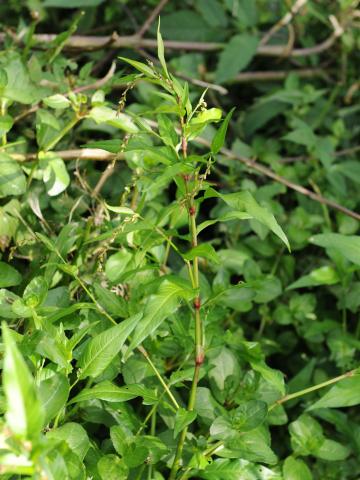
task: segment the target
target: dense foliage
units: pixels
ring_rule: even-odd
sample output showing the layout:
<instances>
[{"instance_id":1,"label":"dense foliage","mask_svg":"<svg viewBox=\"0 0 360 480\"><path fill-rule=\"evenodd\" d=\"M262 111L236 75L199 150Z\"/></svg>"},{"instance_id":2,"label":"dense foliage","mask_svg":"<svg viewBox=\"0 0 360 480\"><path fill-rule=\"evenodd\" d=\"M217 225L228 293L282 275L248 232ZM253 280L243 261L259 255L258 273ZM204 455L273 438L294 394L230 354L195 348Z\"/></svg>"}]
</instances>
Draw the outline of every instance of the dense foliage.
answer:
<instances>
[{"instance_id":1,"label":"dense foliage","mask_svg":"<svg viewBox=\"0 0 360 480\"><path fill-rule=\"evenodd\" d=\"M29 0L22 2L12 1L1 3L0 108L0 317L2 321L0 352L0 478L8 479L31 478L41 480L193 479L220 480L354 480L360 478L360 440L359 311L360 303L359 170L359 1L349 0L143 0Z\"/></svg>"}]
</instances>

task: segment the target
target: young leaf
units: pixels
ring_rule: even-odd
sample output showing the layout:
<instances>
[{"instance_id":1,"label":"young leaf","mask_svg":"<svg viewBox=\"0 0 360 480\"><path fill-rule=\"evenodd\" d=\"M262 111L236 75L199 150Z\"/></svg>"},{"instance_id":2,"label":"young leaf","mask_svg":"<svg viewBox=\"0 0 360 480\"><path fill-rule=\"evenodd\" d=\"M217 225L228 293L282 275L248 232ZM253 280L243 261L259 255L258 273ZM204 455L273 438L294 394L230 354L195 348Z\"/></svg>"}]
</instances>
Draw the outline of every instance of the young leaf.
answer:
<instances>
[{"instance_id":1,"label":"young leaf","mask_svg":"<svg viewBox=\"0 0 360 480\"><path fill-rule=\"evenodd\" d=\"M80 371L79 378L83 379L89 376L94 378L101 374L112 361L119 352L127 339L138 323L142 316L141 312L123 321L117 325L106 330L90 340L80 358L78 364Z\"/></svg>"},{"instance_id":2,"label":"young leaf","mask_svg":"<svg viewBox=\"0 0 360 480\"><path fill-rule=\"evenodd\" d=\"M217 154L220 151L224 144L227 130L228 129L228 125L235 109L234 107L226 116L222 123L220 127L217 131L212 141L211 146L211 150L213 154Z\"/></svg>"},{"instance_id":3,"label":"young leaf","mask_svg":"<svg viewBox=\"0 0 360 480\"><path fill-rule=\"evenodd\" d=\"M214 248L211 244L203 243L191 249L189 252L182 254L183 258L187 260L192 260L197 256L205 258L212 262L219 264L220 260Z\"/></svg>"},{"instance_id":4,"label":"young leaf","mask_svg":"<svg viewBox=\"0 0 360 480\"><path fill-rule=\"evenodd\" d=\"M35 384L30 372L12 336L11 330L7 326L4 321L2 324L2 333L5 346L5 350L3 370L3 383L6 400L6 420L9 427L15 434L25 439L29 439L33 441L37 440L44 423L44 413L41 404L37 395Z\"/></svg>"},{"instance_id":5,"label":"young leaf","mask_svg":"<svg viewBox=\"0 0 360 480\"><path fill-rule=\"evenodd\" d=\"M158 57L162 66L164 72L167 78L169 78L169 74L168 72L164 54L164 45L160 30L160 19L159 17L157 32L157 39L158 53Z\"/></svg>"}]
</instances>

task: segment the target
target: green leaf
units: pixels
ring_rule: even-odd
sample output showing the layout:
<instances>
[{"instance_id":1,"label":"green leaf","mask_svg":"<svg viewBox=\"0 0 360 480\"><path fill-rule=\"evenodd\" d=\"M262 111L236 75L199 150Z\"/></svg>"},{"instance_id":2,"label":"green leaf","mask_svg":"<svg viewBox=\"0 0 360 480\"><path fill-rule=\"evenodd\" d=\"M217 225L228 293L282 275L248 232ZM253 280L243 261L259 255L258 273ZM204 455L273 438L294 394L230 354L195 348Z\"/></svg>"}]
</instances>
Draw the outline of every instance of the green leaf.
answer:
<instances>
[{"instance_id":1,"label":"green leaf","mask_svg":"<svg viewBox=\"0 0 360 480\"><path fill-rule=\"evenodd\" d=\"M311 472L306 464L303 460L297 459L291 456L286 458L283 467L283 471L284 479L289 480L312 480L313 478Z\"/></svg>"},{"instance_id":2,"label":"green leaf","mask_svg":"<svg viewBox=\"0 0 360 480\"><path fill-rule=\"evenodd\" d=\"M56 196L66 190L70 183L70 177L64 162L62 158L58 157L56 153L52 152L49 152L40 156L40 166L44 171L43 176L43 180L46 186L47 192L49 196Z\"/></svg>"},{"instance_id":3,"label":"green leaf","mask_svg":"<svg viewBox=\"0 0 360 480\"><path fill-rule=\"evenodd\" d=\"M250 192L246 191L228 194L222 194L209 187L205 194L205 198L214 197L220 198L233 209L247 212L250 216L266 226L281 239L290 251L290 246L287 238L281 227L280 227L272 213L263 207L259 205Z\"/></svg>"},{"instance_id":4,"label":"green leaf","mask_svg":"<svg viewBox=\"0 0 360 480\"><path fill-rule=\"evenodd\" d=\"M30 372L23 358L20 353L12 336L12 332L3 321L2 326L2 333L5 346L5 351L2 378L3 376L3 385L6 398L6 422L13 433L25 439L37 440L44 424L44 413L41 404L37 395L35 384Z\"/></svg>"},{"instance_id":5,"label":"green leaf","mask_svg":"<svg viewBox=\"0 0 360 480\"><path fill-rule=\"evenodd\" d=\"M333 408L348 407L360 404L360 375L355 375L340 381L330 388L330 390L316 402L310 406L308 410L312 410L320 408Z\"/></svg>"},{"instance_id":6,"label":"green leaf","mask_svg":"<svg viewBox=\"0 0 360 480\"><path fill-rule=\"evenodd\" d=\"M214 248L211 244L201 243L203 244L197 245L198 246L192 248L189 252L185 253L182 254L183 258L190 261L194 259L196 257L202 257L207 259L212 262L216 263L220 263L220 260Z\"/></svg>"},{"instance_id":7,"label":"green leaf","mask_svg":"<svg viewBox=\"0 0 360 480\"><path fill-rule=\"evenodd\" d=\"M45 414L44 424L47 425L52 420L53 420L65 405L69 396L70 386L67 377L61 373L56 373L51 376L40 383L39 390L39 398L42 404L43 410Z\"/></svg>"},{"instance_id":8,"label":"green leaf","mask_svg":"<svg viewBox=\"0 0 360 480\"><path fill-rule=\"evenodd\" d=\"M151 296L145 308L144 316L138 325L136 329L128 350L126 354L126 358L128 357L129 353L139 345L159 327L167 317L173 313L179 307L179 298L191 299L194 295L193 291L187 288L182 284L165 279L162 283L156 295Z\"/></svg>"},{"instance_id":9,"label":"green leaf","mask_svg":"<svg viewBox=\"0 0 360 480\"><path fill-rule=\"evenodd\" d=\"M315 456L321 459L329 461L340 461L345 460L349 456L351 452L350 448L344 446L338 442L330 439L325 439L321 446L314 452Z\"/></svg>"},{"instance_id":10,"label":"green leaf","mask_svg":"<svg viewBox=\"0 0 360 480\"><path fill-rule=\"evenodd\" d=\"M63 109L68 107L71 103L69 99L63 95L60 94L57 94L47 97L43 100L44 103L51 108L58 109Z\"/></svg>"},{"instance_id":11,"label":"green leaf","mask_svg":"<svg viewBox=\"0 0 360 480\"><path fill-rule=\"evenodd\" d=\"M199 477L208 480L255 480L268 478L269 479L279 480L281 478L269 476L259 477L259 470L265 468L256 466L245 460L241 459L232 460L224 458L222 459L217 459L207 466L204 471L199 471Z\"/></svg>"},{"instance_id":12,"label":"green leaf","mask_svg":"<svg viewBox=\"0 0 360 480\"><path fill-rule=\"evenodd\" d=\"M102 480L118 480L128 478L128 468L122 459L120 459L117 455L113 454L108 454L101 457L97 464L97 469L99 473Z\"/></svg>"},{"instance_id":13,"label":"green leaf","mask_svg":"<svg viewBox=\"0 0 360 480\"><path fill-rule=\"evenodd\" d=\"M250 401L243 403L238 407L235 410L232 414L232 422L231 420L232 427L242 432L250 431L256 428L263 423L267 415L267 403L259 400L250 400Z\"/></svg>"},{"instance_id":14,"label":"green leaf","mask_svg":"<svg viewBox=\"0 0 360 480\"><path fill-rule=\"evenodd\" d=\"M220 151L224 144L227 131L229 123L235 109L234 107L226 116L217 132L216 132L211 144L211 150L213 154L217 154Z\"/></svg>"},{"instance_id":15,"label":"green leaf","mask_svg":"<svg viewBox=\"0 0 360 480\"><path fill-rule=\"evenodd\" d=\"M230 40L220 54L219 60L215 74L216 82L221 83L234 79L239 72L245 69L255 55L259 41L257 37L248 33L244 33L235 36Z\"/></svg>"},{"instance_id":16,"label":"green leaf","mask_svg":"<svg viewBox=\"0 0 360 480\"><path fill-rule=\"evenodd\" d=\"M105 204L107 209L113 212L125 215L134 215L135 213L133 210L127 207L119 206L111 206L107 204Z\"/></svg>"},{"instance_id":17,"label":"green leaf","mask_svg":"<svg viewBox=\"0 0 360 480\"><path fill-rule=\"evenodd\" d=\"M133 67L147 76L151 78L156 78L156 76L153 70L147 65L141 62L126 58L122 57L119 57L120 59L129 64Z\"/></svg>"},{"instance_id":18,"label":"green leaf","mask_svg":"<svg viewBox=\"0 0 360 480\"><path fill-rule=\"evenodd\" d=\"M349 235L349 236L344 235L336 233L326 233L313 236L310 238L310 242L321 247L326 248L333 249L340 254L356 265L360 265L360 236Z\"/></svg>"},{"instance_id":19,"label":"green leaf","mask_svg":"<svg viewBox=\"0 0 360 480\"><path fill-rule=\"evenodd\" d=\"M131 117L123 113L119 113L109 107L103 106L95 106L89 111L88 117L94 120L98 124L104 123L117 128L123 130L128 133L133 134L138 133L139 130L131 118Z\"/></svg>"},{"instance_id":20,"label":"green leaf","mask_svg":"<svg viewBox=\"0 0 360 480\"><path fill-rule=\"evenodd\" d=\"M164 45L160 30L160 16L159 18L157 32L157 37L158 57L159 59L164 72L166 77L169 78L169 74L168 72L164 54Z\"/></svg>"},{"instance_id":21,"label":"green leaf","mask_svg":"<svg viewBox=\"0 0 360 480\"><path fill-rule=\"evenodd\" d=\"M18 271L10 265L4 262L0 261L0 288L9 287L15 286L20 284L22 279L22 277Z\"/></svg>"},{"instance_id":22,"label":"green leaf","mask_svg":"<svg viewBox=\"0 0 360 480\"><path fill-rule=\"evenodd\" d=\"M87 434L84 428L80 424L73 422L69 422L57 428L52 430L47 433L47 438L54 440L61 440L66 442L69 447L77 456L82 462L90 446L90 442Z\"/></svg>"},{"instance_id":23,"label":"green leaf","mask_svg":"<svg viewBox=\"0 0 360 480\"><path fill-rule=\"evenodd\" d=\"M179 140L173 124L173 123L168 116L160 113L157 117L159 131L161 138L165 145L172 147L176 147Z\"/></svg>"},{"instance_id":24,"label":"green leaf","mask_svg":"<svg viewBox=\"0 0 360 480\"><path fill-rule=\"evenodd\" d=\"M0 116L0 136L2 136L10 131L12 127L14 122L13 118L10 115L6 114L5 114Z\"/></svg>"},{"instance_id":25,"label":"green leaf","mask_svg":"<svg viewBox=\"0 0 360 480\"><path fill-rule=\"evenodd\" d=\"M295 421L289 425L289 430L291 437L291 444L294 451L298 455L312 455L320 448L324 441L324 435L320 424L308 414L303 414Z\"/></svg>"},{"instance_id":26,"label":"green leaf","mask_svg":"<svg viewBox=\"0 0 360 480\"><path fill-rule=\"evenodd\" d=\"M123 321L117 325L106 330L90 340L82 354L78 362L78 366L80 370L79 378L83 379L89 376L94 378L102 373L120 351L128 337L137 325L143 314L139 313Z\"/></svg>"},{"instance_id":27,"label":"green leaf","mask_svg":"<svg viewBox=\"0 0 360 480\"><path fill-rule=\"evenodd\" d=\"M287 290L295 289L299 288L316 286L323 285L331 285L339 283L340 279L336 270L332 267L328 266L324 266L319 268L312 271L311 273L300 278L296 281L288 286Z\"/></svg>"},{"instance_id":28,"label":"green leaf","mask_svg":"<svg viewBox=\"0 0 360 480\"><path fill-rule=\"evenodd\" d=\"M25 193L26 187L26 179L24 174L21 168L16 161L5 153L0 153L0 199L9 195L13 196L17 196Z\"/></svg>"},{"instance_id":29,"label":"green leaf","mask_svg":"<svg viewBox=\"0 0 360 480\"><path fill-rule=\"evenodd\" d=\"M70 404L95 399L95 398L109 402L125 402L139 396L143 397L145 406L147 404L152 404L157 401L157 397L154 392L140 385L135 384L119 387L109 381L105 381L99 383L93 387L84 389L68 403Z\"/></svg>"},{"instance_id":30,"label":"green leaf","mask_svg":"<svg viewBox=\"0 0 360 480\"><path fill-rule=\"evenodd\" d=\"M83 148L95 148L104 150L115 154L119 152L123 144L123 141L119 139L111 139L109 140L93 141L81 146Z\"/></svg>"},{"instance_id":31,"label":"green leaf","mask_svg":"<svg viewBox=\"0 0 360 480\"><path fill-rule=\"evenodd\" d=\"M23 299L26 305L30 307L36 307L42 303L45 299L49 288L47 283L44 277L39 276L32 279L25 289L23 295Z\"/></svg>"},{"instance_id":32,"label":"green leaf","mask_svg":"<svg viewBox=\"0 0 360 480\"><path fill-rule=\"evenodd\" d=\"M195 420L197 416L197 413L193 411L189 411L183 408L179 408L176 412L174 428L173 433L173 437L176 438L181 431Z\"/></svg>"}]
</instances>

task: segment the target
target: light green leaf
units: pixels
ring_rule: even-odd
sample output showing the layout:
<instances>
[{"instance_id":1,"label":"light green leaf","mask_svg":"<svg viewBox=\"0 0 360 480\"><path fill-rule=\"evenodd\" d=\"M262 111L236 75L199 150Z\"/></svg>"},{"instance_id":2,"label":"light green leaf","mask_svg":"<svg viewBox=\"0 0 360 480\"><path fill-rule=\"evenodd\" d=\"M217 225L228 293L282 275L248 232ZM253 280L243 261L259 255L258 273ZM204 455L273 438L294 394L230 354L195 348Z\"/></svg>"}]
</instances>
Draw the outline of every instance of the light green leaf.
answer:
<instances>
[{"instance_id":1,"label":"light green leaf","mask_svg":"<svg viewBox=\"0 0 360 480\"><path fill-rule=\"evenodd\" d=\"M14 122L13 118L9 115L7 114L5 114L0 116L0 136L1 136L7 133L11 130L12 127Z\"/></svg>"},{"instance_id":2,"label":"light green leaf","mask_svg":"<svg viewBox=\"0 0 360 480\"><path fill-rule=\"evenodd\" d=\"M141 62L122 57L119 57L120 59L129 64L139 71L143 73L147 76L151 78L156 78L156 76L152 69L147 65Z\"/></svg>"},{"instance_id":3,"label":"light green leaf","mask_svg":"<svg viewBox=\"0 0 360 480\"><path fill-rule=\"evenodd\" d=\"M111 206L107 204L105 204L107 209L113 212L125 215L134 215L135 213L133 210L127 207L119 206Z\"/></svg>"},{"instance_id":4,"label":"light green leaf","mask_svg":"<svg viewBox=\"0 0 360 480\"><path fill-rule=\"evenodd\" d=\"M4 153L0 153L0 199L9 195L14 196L23 194L26 190L26 179L24 174L21 168L16 161L11 157Z\"/></svg>"},{"instance_id":5,"label":"light green leaf","mask_svg":"<svg viewBox=\"0 0 360 480\"><path fill-rule=\"evenodd\" d=\"M197 416L197 413L193 411L189 411L183 408L179 408L176 412L174 428L173 433L173 437L176 438L181 431L195 420Z\"/></svg>"},{"instance_id":6,"label":"light green leaf","mask_svg":"<svg viewBox=\"0 0 360 480\"><path fill-rule=\"evenodd\" d=\"M160 30L160 16L159 18L157 32L157 37L158 57L159 59L164 72L166 77L169 78L169 74L168 72L164 54L164 45Z\"/></svg>"},{"instance_id":7,"label":"light green leaf","mask_svg":"<svg viewBox=\"0 0 360 480\"><path fill-rule=\"evenodd\" d=\"M142 316L141 312L123 321L117 325L106 330L90 340L83 352L78 362L80 370L79 378L96 377L102 373L120 351L125 342L138 323Z\"/></svg>"},{"instance_id":8,"label":"light green leaf","mask_svg":"<svg viewBox=\"0 0 360 480\"><path fill-rule=\"evenodd\" d=\"M23 299L26 305L30 307L36 307L44 301L48 291L48 285L46 281L43 276L39 276L32 279L26 287L23 295Z\"/></svg>"},{"instance_id":9,"label":"light green leaf","mask_svg":"<svg viewBox=\"0 0 360 480\"><path fill-rule=\"evenodd\" d=\"M309 410L312 410L320 408L333 408L348 407L360 404L360 375L355 375L340 381L330 388L330 390L321 398L316 402L309 407Z\"/></svg>"},{"instance_id":10,"label":"light green leaf","mask_svg":"<svg viewBox=\"0 0 360 480\"><path fill-rule=\"evenodd\" d=\"M182 254L183 258L190 261L194 259L196 257L202 257L207 259L212 262L217 263L221 262L214 248L211 244L205 243L201 243L203 244L197 245L198 246L192 248L189 252Z\"/></svg>"},{"instance_id":11,"label":"light green leaf","mask_svg":"<svg viewBox=\"0 0 360 480\"><path fill-rule=\"evenodd\" d=\"M22 277L18 271L10 265L4 262L0 261L0 288L9 287L15 286L20 284L22 279Z\"/></svg>"},{"instance_id":12,"label":"light green leaf","mask_svg":"<svg viewBox=\"0 0 360 480\"><path fill-rule=\"evenodd\" d=\"M216 82L221 83L234 79L239 72L246 68L249 63L250 63L256 52L259 41L257 37L248 33L244 33L235 36L229 41L220 55L219 60L215 74Z\"/></svg>"},{"instance_id":13,"label":"light green leaf","mask_svg":"<svg viewBox=\"0 0 360 480\"><path fill-rule=\"evenodd\" d=\"M66 190L70 183L70 177L68 173L67 169L63 160L54 153L49 152L42 156L40 164L44 171L43 176L43 180L46 186L47 192L49 196L56 196Z\"/></svg>"},{"instance_id":14,"label":"light green leaf","mask_svg":"<svg viewBox=\"0 0 360 480\"><path fill-rule=\"evenodd\" d=\"M205 198L214 197L220 198L232 208L239 211L245 211L252 217L267 227L282 240L290 252L290 246L287 238L281 227L280 227L272 213L263 207L259 205L250 192L246 191L228 194L222 194L209 187L205 194Z\"/></svg>"},{"instance_id":15,"label":"light green leaf","mask_svg":"<svg viewBox=\"0 0 360 480\"><path fill-rule=\"evenodd\" d=\"M128 478L128 468L122 459L120 459L117 455L113 454L106 454L100 458L97 464L97 469L99 473L102 480L119 480Z\"/></svg>"},{"instance_id":16,"label":"light green leaf","mask_svg":"<svg viewBox=\"0 0 360 480\"><path fill-rule=\"evenodd\" d=\"M344 446L338 442L330 439L325 439L321 445L314 453L315 456L321 459L329 461L340 461L345 460L349 456L351 452L350 448Z\"/></svg>"},{"instance_id":17,"label":"light green leaf","mask_svg":"<svg viewBox=\"0 0 360 480\"><path fill-rule=\"evenodd\" d=\"M69 395L70 387L67 377L61 373L56 373L40 383L39 390L39 397L42 404L43 410L45 413L45 417L44 424L47 425L60 411L65 405Z\"/></svg>"},{"instance_id":18,"label":"light green leaf","mask_svg":"<svg viewBox=\"0 0 360 480\"><path fill-rule=\"evenodd\" d=\"M313 478L311 472L306 464L303 460L297 459L291 456L286 458L283 466L283 470L284 480L312 480Z\"/></svg>"},{"instance_id":19,"label":"light green leaf","mask_svg":"<svg viewBox=\"0 0 360 480\"><path fill-rule=\"evenodd\" d=\"M336 233L326 233L322 234L316 235L310 238L310 242L321 247L333 249L353 263L360 266L360 236L349 235L349 236L344 235Z\"/></svg>"},{"instance_id":20,"label":"light green leaf","mask_svg":"<svg viewBox=\"0 0 360 480\"><path fill-rule=\"evenodd\" d=\"M324 266L319 268L312 271L311 273L300 278L296 281L288 286L287 290L305 287L308 287L322 285L332 285L338 283L340 279L336 271L333 267L328 266Z\"/></svg>"},{"instance_id":21,"label":"light green leaf","mask_svg":"<svg viewBox=\"0 0 360 480\"><path fill-rule=\"evenodd\" d=\"M90 111L88 115L93 120L98 124L104 123L109 125L120 129L132 134L138 133L139 130L131 118L131 117L123 113L119 113L112 109L108 107L104 106L95 106Z\"/></svg>"},{"instance_id":22,"label":"light green leaf","mask_svg":"<svg viewBox=\"0 0 360 480\"><path fill-rule=\"evenodd\" d=\"M234 107L226 116L217 132L216 132L211 144L211 150L213 154L217 154L221 149L225 143L225 139L229 123L235 109Z\"/></svg>"},{"instance_id":23,"label":"light green leaf","mask_svg":"<svg viewBox=\"0 0 360 480\"><path fill-rule=\"evenodd\" d=\"M63 95L60 94L57 94L47 97L43 100L44 103L51 108L58 109L63 109L68 107L71 103L69 99Z\"/></svg>"},{"instance_id":24,"label":"light green leaf","mask_svg":"<svg viewBox=\"0 0 360 480\"><path fill-rule=\"evenodd\" d=\"M44 423L44 413L36 391L35 384L30 372L12 336L12 332L3 321L2 328L2 333L5 346L5 351L2 378L3 376L3 385L6 398L6 420L9 427L15 434L25 439L30 439L33 441L37 441Z\"/></svg>"},{"instance_id":25,"label":"light green leaf","mask_svg":"<svg viewBox=\"0 0 360 480\"><path fill-rule=\"evenodd\" d=\"M61 440L66 442L71 450L78 456L80 460L83 460L90 446L90 442L87 434L84 428L80 424L73 422L69 422L57 428L52 430L47 433L47 438L55 440Z\"/></svg>"},{"instance_id":26,"label":"light green leaf","mask_svg":"<svg viewBox=\"0 0 360 480\"><path fill-rule=\"evenodd\" d=\"M93 141L81 146L83 148L92 148L104 150L115 154L119 152L124 142L120 139L108 139L110 140Z\"/></svg>"},{"instance_id":27,"label":"light green leaf","mask_svg":"<svg viewBox=\"0 0 360 480\"><path fill-rule=\"evenodd\" d=\"M125 402L139 396L143 397L144 401L144 404L152 404L157 401L157 397L154 392L140 385L135 384L133 385L128 385L119 387L109 381L104 381L91 388L85 388L75 397L68 404L76 403L97 398L98 399L109 402Z\"/></svg>"},{"instance_id":28,"label":"light green leaf","mask_svg":"<svg viewBox=\"0 0 360 480\"><path fill-rule=\"evenodd\" d=\"M166 279L162 283L156 295L151 296L145 308L143 319L138 324L126 355L126 359L128 357L129 353L139 345L159 327L167 317L173 313L179 307L179 298L191 299L194 295L194 291L188 289L183 285Z\"/></svg>"},{"instance_id":29,"label":"light green leaf","mask_svg":"<svg viewBox=\"0 0 360 480\"><path fill-rule=\"evenodd\" d=\"M233 428L241 432L244 432L252 430L256 428L263 423L267 415L267 405L265 402L258 400L251 400L241 404L235 410L232 414L231 424Z\"/></svg>"}]
</instances>

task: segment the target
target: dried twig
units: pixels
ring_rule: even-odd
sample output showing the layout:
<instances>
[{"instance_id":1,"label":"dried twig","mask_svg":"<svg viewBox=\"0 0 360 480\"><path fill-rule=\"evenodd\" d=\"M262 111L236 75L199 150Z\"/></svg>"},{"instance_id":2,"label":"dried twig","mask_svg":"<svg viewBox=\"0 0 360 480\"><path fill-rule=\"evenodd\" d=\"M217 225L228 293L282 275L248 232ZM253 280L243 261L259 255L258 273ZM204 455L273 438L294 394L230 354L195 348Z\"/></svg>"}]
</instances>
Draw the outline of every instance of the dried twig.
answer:
<instances>
[{"instance_id":1,"label":"dried twig","mask_svg":"<svg viewBox=\"0 0 360 480\"><path fill-rule=\"evenodd\" d=\"M161 0L158 4L153 10L142 26L137 33L138 38L142 38L143 36L148 30L153 22L159 15L161 11L168 1L169 0Z\"/></svg>"},{"instance_id":2,"label":"dried twig","mask_svg":"<svg viewBox=\"0 0 360 480\"><path fill-rule=\"evenodd\" d=\"M319 203L330 207L341 212L346 215L360 221L360 214L347 208L312 191L298 184L292 182L277 174L267 167L249 158L237 154L225 148L220 151L225 157L240 161L250 169L258 172L265 176L274 180L301 194L306 196ZM76 150L60 151L56 152L59 156L65 160L75 159L79 158L97 161L109 161L113 162L115 157L120 160L125 158L120 154L114 154L98 149L83 149L81 150ZM9 154L15 159L21 162L33 160L36 158L37 154L28 154L24 155L16 154ZM195 140L200 144L209 147L210 143L204 138L199 137Z\"/></svg>"},{"instance_id":3,"label":"dried twig","mask_svg":"<svg viewBox=\"0 0 360 480\"><path fill-rule=\"evenodd\" d=\"M272 36L282 28L288 25L292 21L294 17L301 9L306 4L308 0L297 0L289 12L283 17L265 34L260 43L260 45L266 45Z\"/></svg>"},{"instance_id":4,"label":"dried twig","mask_svg":"<svg viewBox=\"0 0 360 480\"><path fill-rule=\"evenodd\" d=\"M118 36L114 34L110 36L85 36L75 35L68 38L64 49L75 51L91 51L106 48L110 48L114 49L121 48L140 48L157 49L157 40L140 38L136 35L126 36ZM335 29L334 33L328 37L325 41L312 47L293 49L289 56L292 57L304 57L321 53L329 49L343 32L342 28L337 21L332 15L330 19ZM224 47L224 43L214 42L198 42L176 41L169 40L164 42L165 48L171 50L202 51L216 51L220 50ZM259 45L255 55L269 57L282 57L287 50L287 45ZM37 34L32 38L40 45L45 45L54 40L56 34ZM3 42L6 34L0 33L0 42ZM17 42L21 44L21 38Z\"/></svg>"}]
</instances>

